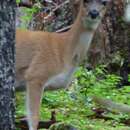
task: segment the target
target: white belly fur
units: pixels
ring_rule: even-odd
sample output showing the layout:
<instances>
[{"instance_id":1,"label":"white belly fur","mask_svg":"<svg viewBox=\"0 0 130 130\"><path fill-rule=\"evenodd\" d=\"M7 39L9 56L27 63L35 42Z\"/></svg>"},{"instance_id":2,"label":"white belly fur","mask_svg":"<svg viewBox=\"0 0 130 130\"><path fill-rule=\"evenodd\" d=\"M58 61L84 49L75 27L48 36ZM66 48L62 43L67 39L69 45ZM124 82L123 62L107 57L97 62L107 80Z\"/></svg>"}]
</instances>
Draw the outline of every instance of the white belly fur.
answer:
<instances>
[{"instance_id":1,"label":"white belly fur","mask_svg":"<svg viewBox=\"0 0 130 130\"><path fill-rule=\"evenodd\" d=\"M76 69L77 68L73 68L68 71L62 72L52 77L46 82L44 86L45 90L47 89L48 90L53 90L63 88L67 88L71 82L72 80L73 75Z\"/></svg>"}]
</instances>

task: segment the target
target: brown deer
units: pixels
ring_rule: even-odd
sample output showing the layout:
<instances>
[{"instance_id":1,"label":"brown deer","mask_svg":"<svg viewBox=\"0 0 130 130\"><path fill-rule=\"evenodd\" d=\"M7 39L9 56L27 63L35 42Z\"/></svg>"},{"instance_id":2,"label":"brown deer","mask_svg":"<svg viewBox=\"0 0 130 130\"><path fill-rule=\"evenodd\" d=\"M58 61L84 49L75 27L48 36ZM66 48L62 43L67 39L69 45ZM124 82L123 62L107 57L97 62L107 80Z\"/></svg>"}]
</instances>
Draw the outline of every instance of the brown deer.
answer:
<instances>
[{"instance_id":1,"label":"brown deer","mask_svg":"<svg viewBox=\"0 0 130 130\"><path fill-rule=\"evenodd\" d=\"M21 30L17 29L16 32L16 75L17 81L16 86L26 84L27 97L26 101L28 122L29 126L29 130L37 130L39 118L40 101L42 94L42 90L47 89L53 89L64 88L68 87L71 81L74 72L78 66L84 59L86 55L94 35L95 31L100 23L105 13L106 9L107 0L87 0L85 1L81 0L76 2L80 3L79 4L79 11L76 19L70 30L64 33L53 33L37 31ZM87 5L87 8L84 6Z\"/></svg>"}]
</instances>

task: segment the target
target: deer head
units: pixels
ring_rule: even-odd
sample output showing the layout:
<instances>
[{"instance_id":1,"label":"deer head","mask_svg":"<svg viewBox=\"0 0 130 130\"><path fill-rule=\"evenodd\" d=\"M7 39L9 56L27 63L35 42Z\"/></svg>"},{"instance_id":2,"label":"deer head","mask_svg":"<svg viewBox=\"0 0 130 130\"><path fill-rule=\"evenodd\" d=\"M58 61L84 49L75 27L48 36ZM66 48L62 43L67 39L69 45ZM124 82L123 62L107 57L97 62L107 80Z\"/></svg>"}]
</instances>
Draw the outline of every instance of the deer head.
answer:
<instances>
[{"instance_id":1,"label":"deer head","mask_svg":"<svg viewBox=\"0 0 130 130\"><path fill-rule=\"evenodd\" d=\"M95 30L101 21L106 11L107 7L110 2L110 0L84 0L84 4L86 8L86 17L83 17L83 21L84 25L86 28L87 29L93 29Z\"/></svg>"}]
</instances>

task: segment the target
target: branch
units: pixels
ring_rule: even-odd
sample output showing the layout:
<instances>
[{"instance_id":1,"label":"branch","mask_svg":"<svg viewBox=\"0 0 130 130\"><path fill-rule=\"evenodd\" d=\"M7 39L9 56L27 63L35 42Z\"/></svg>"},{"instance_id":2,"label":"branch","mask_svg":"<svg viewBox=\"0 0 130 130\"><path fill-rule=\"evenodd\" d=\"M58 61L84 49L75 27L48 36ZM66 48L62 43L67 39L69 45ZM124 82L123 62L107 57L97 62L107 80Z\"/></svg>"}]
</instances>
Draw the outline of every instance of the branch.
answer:
<instances>
[{"instance_id":1,"label":"branch","mask_svg":"<svg viewBox=\"0 0 130 130\"><path fill-rule=\"evenodd\" d=\"M61 4L57 6L55 6L57 7L53 9L52 12L54 12L58 9L69 3L69 0L67 0Z\"/></svg>"},{"instance_id":2,"label":"branch","mask_svg":"<svg viewBox=\"0 0 130 130\"><path fill-rule=\"evenodd\" d=\"M58 33L64 32L68 30L73 26L71 25L68 26L63 28L56 31Z\"/></svg>"},{"instance_id":3,"label":"branch","mask_svg":"<svg viewBox=\"0 0 130 130\"><path fill-rule=\"evenodd\" d=\"M31 8L33 7L33 4L31 3L20 2L19 4L18 2L18 7L22 7Z\"/></svg>"},{"instance_id":4,"label":"branch","mask_svg":"<svg viewBox=\"0 0 130 130\"><path fill-rule=\"evenodd\" d=\"M93 101L99 105L100 105L108 110L112 112L114 111L115 112L119 112L123 113L130 114L130 106L125 104L117 103L112 101L108 99L100 98L102 97L93 96L92 99Z\"/></svg>"}]
</instances>

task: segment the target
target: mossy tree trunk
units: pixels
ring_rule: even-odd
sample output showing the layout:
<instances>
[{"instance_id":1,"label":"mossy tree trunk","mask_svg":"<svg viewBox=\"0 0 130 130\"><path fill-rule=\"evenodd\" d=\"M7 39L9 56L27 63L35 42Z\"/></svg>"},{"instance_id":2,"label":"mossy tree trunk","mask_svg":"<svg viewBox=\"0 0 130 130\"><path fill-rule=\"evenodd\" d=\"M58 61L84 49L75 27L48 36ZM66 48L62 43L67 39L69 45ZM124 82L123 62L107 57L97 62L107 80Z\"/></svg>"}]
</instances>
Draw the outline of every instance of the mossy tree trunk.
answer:
<instances>
[{"instance_id":1,"label":"mossy tree trunk","mask_svg":"<svg viewBox=\"0 0 130 130\"><path fill-rule=\"evenodd\" d=\"M14 90L15 74L14 63L15 59L14 56L15 50L14 52L15 34L15 9L16 3L15 5L15 0L0 0L0 130L15 130L14 119L14 114L15 110L14 103Z\"/></svg>"}]
</instances>

